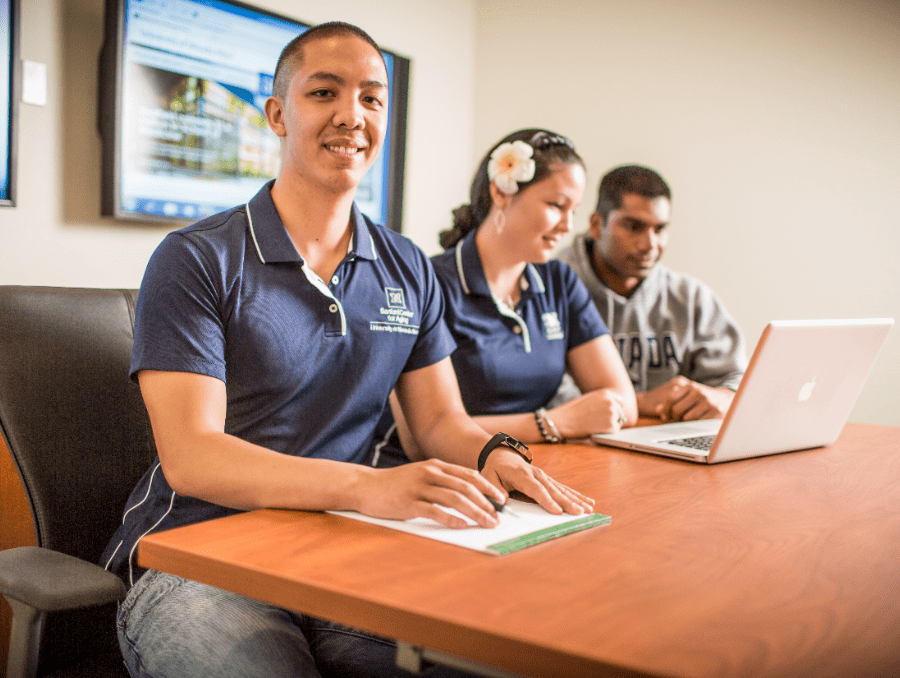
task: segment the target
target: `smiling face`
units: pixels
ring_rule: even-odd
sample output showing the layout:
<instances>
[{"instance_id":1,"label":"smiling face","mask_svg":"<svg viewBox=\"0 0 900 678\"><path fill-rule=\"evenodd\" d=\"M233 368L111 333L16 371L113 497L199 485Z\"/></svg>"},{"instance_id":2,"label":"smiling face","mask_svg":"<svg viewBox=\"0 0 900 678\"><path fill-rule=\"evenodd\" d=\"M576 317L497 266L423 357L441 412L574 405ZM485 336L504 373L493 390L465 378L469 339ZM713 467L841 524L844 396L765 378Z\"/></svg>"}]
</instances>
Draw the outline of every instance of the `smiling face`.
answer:
<instances>
[{"instance_id":1,"label":"smiling face","mask_svg":"<svg viewBox=\"0 0 900 678\"><path fill-rule=\"evenodd\" d=\"M288 175L302 186L333 193L352 192L376 158L382 147L387 126L388 82L383 60L377 50L361 38L351 35L338 35L311 41L304 46L301 65L293 72L285 97L272 96L265 105L270 126L282 139L282 176Z\"/></svg>"},{"instance_id":2,"label":"smiling face","mask_svg":"<svg viewBox=\"0 0 900 678\"><path fill-rule=\"evenodd\" d=\"M510 252L520 261L539 263L548 261L561 238L572 230L573 212L582 200L585 187L585 171L579 163L560 165L546 177L509 196L502 196L502 205L495 202L494 209L503 209L506 219L506 225L503 230L504 237L508 242ZM492 191L493 196L499 197L496 191Z\"/></svg>"},{"instance_id":3,"label":"smiling face","mask_svg":"<svg viewBox=\"0 0 900 678\"><path fill-rule=\"evenodd\" d=\"M591 215L590 235L595 241L593 262L596 272L609 287L620 295L627 296L645 279L661 257L668 243L668 225L670 217L670 200L664 197L648 198L635 193L627 193L622 196L622 207L610 211L605 221L597 211Z\"/></svg>"}]
</instances>

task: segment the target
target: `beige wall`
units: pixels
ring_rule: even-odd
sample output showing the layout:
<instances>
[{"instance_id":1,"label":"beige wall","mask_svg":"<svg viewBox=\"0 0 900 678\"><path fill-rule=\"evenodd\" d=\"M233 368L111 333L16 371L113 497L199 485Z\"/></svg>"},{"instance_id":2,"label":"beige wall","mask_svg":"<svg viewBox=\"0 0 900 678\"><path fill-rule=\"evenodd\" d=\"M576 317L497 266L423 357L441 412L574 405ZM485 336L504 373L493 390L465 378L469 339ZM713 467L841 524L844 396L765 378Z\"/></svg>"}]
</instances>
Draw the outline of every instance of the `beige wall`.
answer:
<instances>
[{"instance_id":1,"label":"beige wall","mask_svg":"<svg viewBox=\"0 0 900 678\"><path fill-rule=\"evenodd\" d=\"M757 0L752 3L712 0L673 3L662 0L524 2L508 0L251 0L255 4L311 23L340 18L362 25L386 47L413 58L405 210L405 232L430 253L437 251L436 232L447 226L450 209L465 200L475 161L495 139L520 126L551 126L573 138L589 164L589 193L577 219L586 224L597 181L606 169L624 162L642 162L663 172L674 190L673 240L665 259L669 265L695 274L714 286L753 343L771 318L900 316L900 217L900 13L895 0ZM22 58L49 64L48 106L20 105L18 207L0 210L0 283L137 287L148 256L167 230L118 222L99 217L99 140L95 126L96 62L102 36L103 0L25 0L22 43ZM895 385L900 382L900 329L895 329L852 416L853 420L900 425Z\"/></svg>"},{"instance_id":2,"label":"beige wall","mask_svg":"<svg viewBox=\"0 0 900 678\"><path fill-rule=\"evenodd\" d=\"M480 153L510 130L528 126L547 126L572 137L588 164L588 193L576 219L585 229L601 175L615 165L634 162L651 166L667 177L674 193L671 244L664 260L672 267L696 274L715 288L743 328L752 347L770 319L884 316L900 319L900 6L895 0L756 0L752 2L637 0L626 2L581 0L523 3L510 0L485 0L479 3L475 119L475 141ZM894 329L851 418L856 421L900 425L900 327Z\"/></svg>"}]
</instances>

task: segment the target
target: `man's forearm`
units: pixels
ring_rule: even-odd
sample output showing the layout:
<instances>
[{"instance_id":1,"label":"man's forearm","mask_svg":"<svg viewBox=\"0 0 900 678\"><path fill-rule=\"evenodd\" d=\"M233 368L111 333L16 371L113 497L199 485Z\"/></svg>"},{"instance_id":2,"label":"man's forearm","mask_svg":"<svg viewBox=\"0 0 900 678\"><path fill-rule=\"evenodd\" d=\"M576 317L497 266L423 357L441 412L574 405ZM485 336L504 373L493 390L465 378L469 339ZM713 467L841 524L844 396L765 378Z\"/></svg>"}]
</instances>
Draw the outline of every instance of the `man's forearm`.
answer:
<instances>
[{"instance_id":1,"label":"man's forearm","mask_svg":"<svg viewBox=\"0 0 900 678\"><path fill-rule=\"evenodd\" d=\"M417 441L426 456L461 465L470 468L476 468L478 456L482 449L492 437L465 413L449 415L441 418L433 427L418 436Z\"/></svg>"}]
</instances>

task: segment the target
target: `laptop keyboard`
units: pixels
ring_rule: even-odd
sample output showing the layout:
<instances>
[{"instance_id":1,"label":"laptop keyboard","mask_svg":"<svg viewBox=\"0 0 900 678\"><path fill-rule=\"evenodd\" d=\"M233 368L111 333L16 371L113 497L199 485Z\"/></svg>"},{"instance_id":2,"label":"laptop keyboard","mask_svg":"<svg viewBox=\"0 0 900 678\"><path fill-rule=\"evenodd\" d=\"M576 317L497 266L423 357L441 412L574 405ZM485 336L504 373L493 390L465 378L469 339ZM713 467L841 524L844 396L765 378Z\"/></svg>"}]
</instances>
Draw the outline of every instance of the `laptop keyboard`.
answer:
<instances>
[{"instance_id":1,"label":"laptop keyboard","mask_svg":"<svg viewBox=\"0 0 900 678\"><path fill-rule=\"evenodd\" d=\"M703 435L699 436L695 436L679 439L665 441L669 444L680 446L703 451L709 451L716 437L715 435Z\"/></svg>"}]
</instances>

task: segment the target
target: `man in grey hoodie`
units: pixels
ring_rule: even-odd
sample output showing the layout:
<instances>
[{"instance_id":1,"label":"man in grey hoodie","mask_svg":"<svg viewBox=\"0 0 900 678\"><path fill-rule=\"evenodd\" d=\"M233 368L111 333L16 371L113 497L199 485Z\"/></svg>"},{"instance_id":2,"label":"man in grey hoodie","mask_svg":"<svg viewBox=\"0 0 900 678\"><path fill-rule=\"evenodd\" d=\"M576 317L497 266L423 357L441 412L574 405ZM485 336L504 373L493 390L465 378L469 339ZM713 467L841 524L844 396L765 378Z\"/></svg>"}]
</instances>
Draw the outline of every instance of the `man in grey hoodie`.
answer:
<instances>
[{"instance_id":1,"label":"man in grey hoodie","mask_svg":"<svg viewBox=\"0 0 900 678\"><path fill-rule=\"evenodd\" d=\"M724 417L748 363L741 331L711 289L700 281L658 264L668 241L672 192L662 177L651 169L633 165L612 169L601 179L597 209L591 216L589 232L577 236L571 246L561 251L556 257L570 265L587 286L618 347L636 391L640 415L669 421Z\"/></svg>"}]
</instances>

